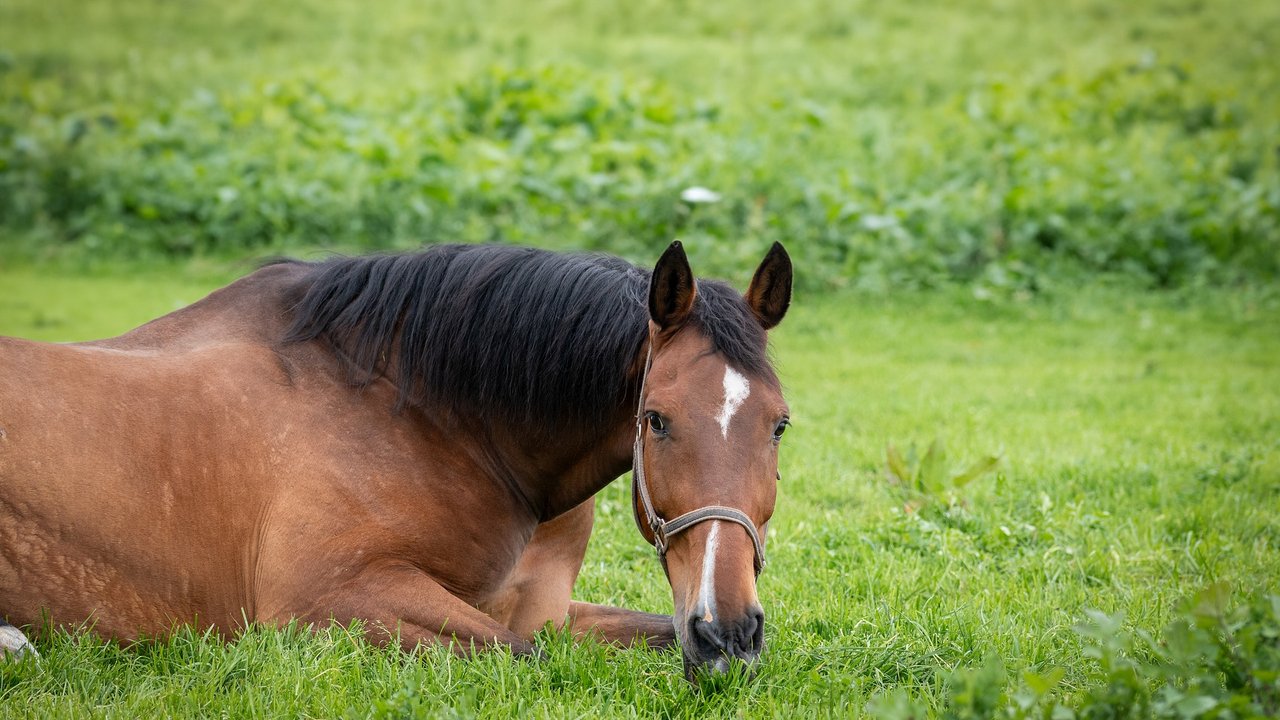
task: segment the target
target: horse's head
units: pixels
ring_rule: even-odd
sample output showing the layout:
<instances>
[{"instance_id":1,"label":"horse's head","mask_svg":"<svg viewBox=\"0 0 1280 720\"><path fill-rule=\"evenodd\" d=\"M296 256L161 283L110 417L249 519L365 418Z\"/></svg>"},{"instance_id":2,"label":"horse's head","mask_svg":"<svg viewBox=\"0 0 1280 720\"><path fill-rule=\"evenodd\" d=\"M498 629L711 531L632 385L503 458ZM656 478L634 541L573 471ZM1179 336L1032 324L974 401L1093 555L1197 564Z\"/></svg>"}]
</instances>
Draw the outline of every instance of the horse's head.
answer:
<instances>
[{"instance_id":1,"label":"horse's head","mask_svg":"<svg viewBox=\"0 0 1280 720\"><path fill-rule=\"evenodd\" d=\"M788 423L788 408L765 352L765 332L780 322L791 300L792 263L780 244L775 244L757 270L745 296L725 293L725 286L696 283L681 245L674 242L655 266L649 292L651 342L641 400L635 452L635 512L642 534L658 547L673 591L675 632L681 641L687 675L703 667L716 671L728 669L731 659L754 662L764 646L764 613L757 596L756 580L764 561L764 539L776 498L779 441Z\"/></svg>"}]
</instances>

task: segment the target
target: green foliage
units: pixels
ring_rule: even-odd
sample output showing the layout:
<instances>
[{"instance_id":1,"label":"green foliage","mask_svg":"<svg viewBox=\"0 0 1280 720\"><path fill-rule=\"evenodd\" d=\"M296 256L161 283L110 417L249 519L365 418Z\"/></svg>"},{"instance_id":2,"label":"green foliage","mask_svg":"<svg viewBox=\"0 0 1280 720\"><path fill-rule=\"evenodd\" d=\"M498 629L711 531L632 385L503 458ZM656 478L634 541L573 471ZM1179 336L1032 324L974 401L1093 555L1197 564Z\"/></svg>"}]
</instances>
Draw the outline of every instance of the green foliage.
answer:
<instances>
[{"instance_id":1,"label":"green foliage","mask_svg":"<svg viewBox=\"0 0 1280 720\"><path fill-rule=\"evenodd\" d=\"M1229 588L1220 582L1205 589L1185 605L1179 616L1165 628L1158 641L1143 631L1124 631L1120 618L1094 612L1077 629L1087 642L1084 654L1097 660L1101 674L1099 681L1079 695L1079 717L1106 717L1130 713L1163 718L1260 718L1280 715L1280 595L1260 593L1239 607L1229 607Z\"/></svg>"},{"instance_id":2,"label":"green foliage","mask_svg":"<svg viewBox=\"0 0 1280 720\"><path fill-rule=\"evenodd\" d=\"M947 462L945 445L942 437L937 436L917 463L914 444L910 447L905 457L891 443L886 446L886 469L889 480L905 495L907 508L917 510L934 500L944 500L949 506L959 503L959 491L975 479L995 471L1000 459L995 455L983 456L959 472L953 472Z\"/></svg>"},{"instance_id":3,"label":"green foliage","mask_svg":"<svg viewBox=\"0 0 1280 720\"><path fill-rule=\"evenodd\" d=\"M1082 689L1073 692L1062 687L1067 669L1055 666L1042 674L1025 670L1015 691L1008 693L1009 678L999 657L991 656L980 666L950 672L942 717L951 720L980 720L999 716L1021 720L1059 720L1140 717L1192 720L1202 718L1269 718L1280 714L1280 596L1260 593L1241 606L1229 610L1229 590L1221 583L1208 587L1186 604L1157 640L1142 630L1126 630L1122 618L1094 610L1075 628L1084 641L1083 655L1096 663ZM867 708L874 717L896 720L928 717L927 707L900 690L874 699Z\"/></svg>"},{"instance_id":4,"label":"green foliage","mask_svg":"<svg viewBox=\"0 0 1280 720\"><path fill-rule=\"evenodd\" d=\"M688 155L682 135L701 122L699 114L674 108L669 98L643 84L624 87L560 69L535 71L493 70L436 96L398 95L384 103L313 80L259 83L251 92L222 94L203 91L148 112L122 106L58 118L43 136L20 127L43 108L18 106L19 119L9 117L8 132L23 140L5 161L5 214L17 227L50 221L64 240L128 258L336 243L367 248L405 247L426 239L534 241L551 237L566 208L635 208L633 200L659 192L649 174L655 156ZM644 218L659 225L650 235L670 234L672 207ZM660 192L673 197L681 177L662 178ZM635 231L642 229L635 218L625 218Z\"/></svg>"},{"instance_id":5,"label":"green foliage","mask_svg":"<svg viewBox=\"0 0 1280 720\"><path fill-rule=\"evenodd\" d=\"M88 12L65 0L21 2L0 13L0 117L0 257L188 258L195 255L234 256L311 248L396 249L440 241L532 243L557 248L604 249L645 260L675 236L689 240L699 271L742 276L746 262L777 239L789 244L805 288L932 286L960 279L984 294L1041 289L1083 273L1115 273L1152 285L1274 279L1280 272L1280 175L1273 141L1280 127L1280 83L1258 53L1278 19L1268 3L1191 4L1174 14L1156 0L1128 3L1114 14L1080 0L1053 7L1021 2L998 12L979 1L925 7L805 2L802 8L744 5L729 13L677 3L617 14L580 2L572 12L501 2L493 15L522 18L517 36L459 9L395 3L370 14L355 2L197 5L177 11L161 3L107 4ZM685 203L680 191L695 185L720 192L718 203ZM212 54L193 56L184 34L198 32ZM725 32L747 38L741 44L717 40ZM348 32L352 44L331 46Z\"/></svg>"}]
</instances>

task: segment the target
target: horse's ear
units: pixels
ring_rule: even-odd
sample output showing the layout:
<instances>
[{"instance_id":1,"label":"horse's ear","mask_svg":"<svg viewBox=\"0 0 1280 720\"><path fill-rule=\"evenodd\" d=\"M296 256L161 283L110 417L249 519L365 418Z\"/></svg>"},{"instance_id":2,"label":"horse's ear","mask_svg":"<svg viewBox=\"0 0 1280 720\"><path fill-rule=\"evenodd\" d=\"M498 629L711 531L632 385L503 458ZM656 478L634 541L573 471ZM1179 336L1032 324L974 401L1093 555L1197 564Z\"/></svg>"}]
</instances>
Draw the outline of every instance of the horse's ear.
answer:
<instances>
[{"instance_id":1,"label":"horse's ear","mask_svg":"<svg viewBox=\"0 0 1280 720\"><path fill-rule=\"evenodd\" d=\"M780 243L775 242L756 271L745 296L749 306L766 331L779 324L787 312L791 299L793 272L792 263L784 247Z\"/></svg>"},{"instance_id":2,"label":"horse's ear","mask_svg":"<svg viewBox=\"0 0 1280 720\"><path fill-rule=\"evenodd\" d=\"M666 330L680 327L691 315L696 295L696 283L681 243L674 240L658 261L651 276L648 301L651 320L660 328Z\"/></svg>"}]
</instances>

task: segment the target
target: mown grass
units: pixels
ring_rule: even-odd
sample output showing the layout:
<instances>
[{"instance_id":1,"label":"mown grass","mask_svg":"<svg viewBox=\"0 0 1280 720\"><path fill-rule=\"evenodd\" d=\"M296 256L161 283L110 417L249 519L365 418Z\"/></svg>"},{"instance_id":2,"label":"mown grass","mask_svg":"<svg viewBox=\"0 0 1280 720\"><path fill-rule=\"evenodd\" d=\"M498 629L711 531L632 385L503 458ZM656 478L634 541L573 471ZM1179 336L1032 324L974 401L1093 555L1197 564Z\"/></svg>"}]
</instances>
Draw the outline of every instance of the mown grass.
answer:
<instances>
[{"instance_id":1,"label":"mown grass","mask_svg":"<svg viewBox=\"0 0 1280 720\"><path fill-rule=\"evenodd\" d=\"M773 343L796 421L784 444L779 510L770 530L770 566L759 587L769 616L769 650L754 681L735 678L699 690L683 683L677 655L571 645L559 637L544 637L548 659L531 664L497 653L464 662L432 650L414 658L370 647L347 632L252 631L231 645L185 632L164 643L124 649L85 636L60 634L40 640L41 664L0 666L0 714L12 716L457 716L782 716L910 715L914 703L935 713L978 716L961 690L974 682L1008 706L1030 674L1065 673L1048 696L1077 706L1114 680L1075 628L1089 608L1123 617L1122 628L1154 634L1178 616L1181 603L1212 583L1225 583L1236 603L1280 585L1280 318L1276 295L1258 291L1150 295L1098 287L1076 293L992 303L966 293L801 296ZM92 277L0 272L8 293L0 317L0 333L67 340L117 333L221 283L222 278ZM661 611L671 602L660 568L631 525L624 482L601 494L597 529L577 591L581 598ZM885 444L922 447L941 436L957 465L995 451L1002 457L998 472L963 488L955 505L940 496L911 512L885 470ZM997 658L1004 672L978 682L965 670L990 667ZM97 309L127 297L115 313Z\"/></svg>"}]
</instances>

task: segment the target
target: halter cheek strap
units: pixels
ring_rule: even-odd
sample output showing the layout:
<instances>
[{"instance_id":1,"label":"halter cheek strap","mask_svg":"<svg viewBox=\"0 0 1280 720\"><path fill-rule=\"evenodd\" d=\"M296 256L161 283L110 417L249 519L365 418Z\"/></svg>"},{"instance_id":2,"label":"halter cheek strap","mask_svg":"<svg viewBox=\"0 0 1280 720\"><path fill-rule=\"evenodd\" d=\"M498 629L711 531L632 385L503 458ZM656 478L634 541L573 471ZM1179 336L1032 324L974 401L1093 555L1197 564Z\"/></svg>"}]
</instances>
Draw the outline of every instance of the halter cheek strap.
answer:
<instances>
[{"instance_id":1,"label":"halter cheek strap","mask_svg":"<svg viewBox=\"0 0 1280 720\"><path fill-rule=\"evenodd\" d=\"M705 506L683 514L669 521L664 519L656 512L647 487L644 469L644 417L643 410L647 380L653 358L653 338L651 337L641 384L640 395L636 416L636 435L633 447L633 476L632 481L633 505L633 517L643 536L647 525L663 568L667 572L666 554L671 538L700 523L711 520L722 520L738 524L746 530L753 544L755 573L758 578L765 565L765 550L754 523L747 514L735 508L718 505ZM637 495L640 501L638 505L633 500Z\"/></svg>"}]
</instances>

